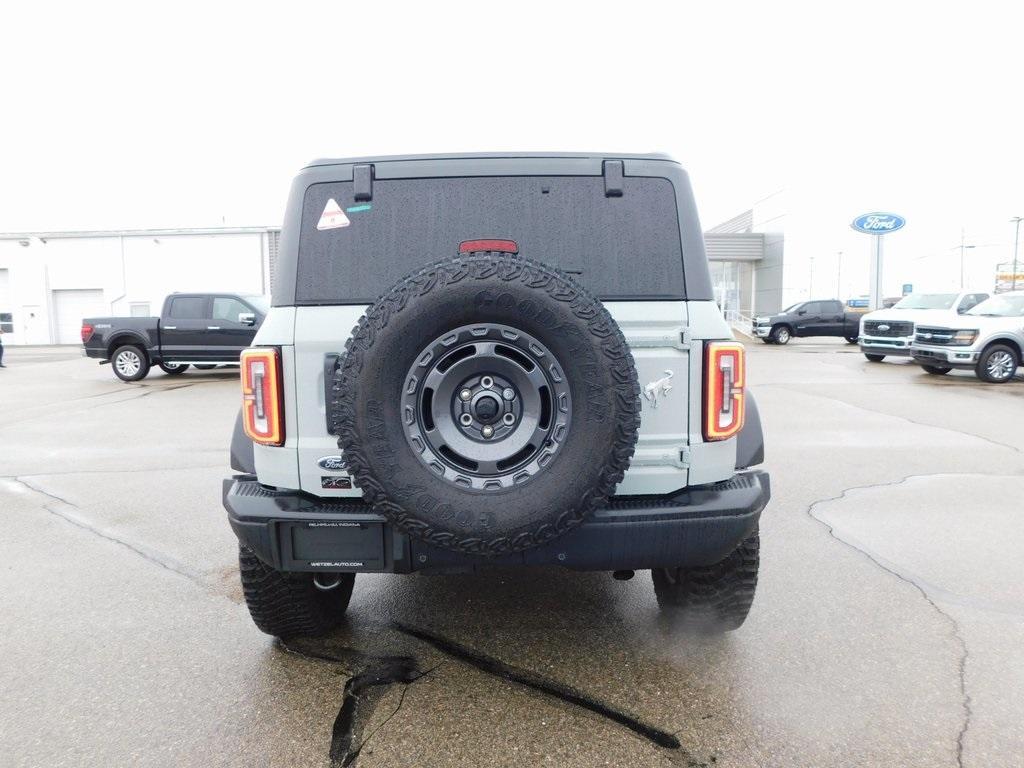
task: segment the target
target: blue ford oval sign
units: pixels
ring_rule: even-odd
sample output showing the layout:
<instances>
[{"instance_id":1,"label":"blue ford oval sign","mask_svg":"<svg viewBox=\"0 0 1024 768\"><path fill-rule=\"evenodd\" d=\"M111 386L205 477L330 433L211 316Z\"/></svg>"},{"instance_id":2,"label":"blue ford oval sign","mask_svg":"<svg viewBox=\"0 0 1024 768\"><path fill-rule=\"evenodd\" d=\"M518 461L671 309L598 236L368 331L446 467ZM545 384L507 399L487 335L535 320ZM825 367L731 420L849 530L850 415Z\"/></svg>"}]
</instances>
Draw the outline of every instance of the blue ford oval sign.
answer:
<instances>
[{"instance_id":1,"label":"blue ford oval sign","mask_svg":"<svg viewBox=\"0 0 1024 768\"><path fill-rule=\"evenodd\" d=\"M876 235L884 235L898 230L905 226L906 220L901 216L892 213L874 212L861 215L851 223L851 227L859 232Z\"/></svg>"}]
</instances>

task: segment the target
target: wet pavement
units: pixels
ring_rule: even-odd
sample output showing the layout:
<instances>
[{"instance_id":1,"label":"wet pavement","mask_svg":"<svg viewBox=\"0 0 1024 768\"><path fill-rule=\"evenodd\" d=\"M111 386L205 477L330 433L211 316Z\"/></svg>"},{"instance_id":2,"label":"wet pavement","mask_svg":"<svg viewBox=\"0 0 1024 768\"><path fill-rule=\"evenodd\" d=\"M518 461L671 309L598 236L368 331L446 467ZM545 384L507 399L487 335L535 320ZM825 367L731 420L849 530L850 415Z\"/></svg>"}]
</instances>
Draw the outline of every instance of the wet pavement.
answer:
<instances>
[{"instance_id":1,"label":"wet pavement","mask_svg":"<svg viewBox=\"0 0 1024 768\"><path fill-rule=\"evenodd\" d=\"M843 343L797 340L787 347L750 344L749 376L767 431L773 498L762 519L762 571L754 608L742 629L720 638L689 638L659 616L646 572L627 582L551 569L476 575L359 576L346 625L329 639L278 644L252 627L238 587L235 543L220 506L220 481L227 470L227 444L238 403L236 371L227 369L168 378L158 371L136 386L118 383L107 368L67 353L8 348L0 381L0 502L5 525L0 547L0 765L507 766L1020 766L1024 737L1024 379L993 387L960 372L935 378L904 362L872 364Z\"/></svg>"}]
</instances>

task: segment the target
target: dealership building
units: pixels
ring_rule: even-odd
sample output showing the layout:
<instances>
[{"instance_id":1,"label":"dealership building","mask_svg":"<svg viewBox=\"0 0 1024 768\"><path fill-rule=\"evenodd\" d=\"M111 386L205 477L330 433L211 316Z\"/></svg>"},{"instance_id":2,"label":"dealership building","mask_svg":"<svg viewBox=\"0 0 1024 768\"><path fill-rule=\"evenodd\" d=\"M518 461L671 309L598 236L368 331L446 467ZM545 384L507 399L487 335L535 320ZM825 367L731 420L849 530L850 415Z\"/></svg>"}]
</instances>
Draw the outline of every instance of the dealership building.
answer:
<instances>
[{"instance_id":1,"label":"dealership building","mask_svg":"<svg viewBox=\"0 0 1024 768\"><path fill-rule=\"evenodd\" d=\"M220 291L250 294L269 293L281 230L271 227L228 227L224 228L22 233L0 234L0 327L5 345L80 344L81 318L106 315L145 316L159 314L165 295L175 291Z\"/></svg>"},{"instance_id":2,"label":"dealership building","mask_svg":"<svg viewBox=\"0 0 1024 768\"><path fill-rule=\"evenodd\" d=\"M145 316L158 315L166 294L176 291L221 291L248 294L269 293L273 278L281 229L267 226L221 228L12 233L0 234L0 325L6 345L79 344L82 317L113 315ZM755 231L765 222L754 219L755 211L749 211L705 234L716 300L733 319L763 308L778 307L782 293L782 232Z\"/></svg>"}]
</instances>

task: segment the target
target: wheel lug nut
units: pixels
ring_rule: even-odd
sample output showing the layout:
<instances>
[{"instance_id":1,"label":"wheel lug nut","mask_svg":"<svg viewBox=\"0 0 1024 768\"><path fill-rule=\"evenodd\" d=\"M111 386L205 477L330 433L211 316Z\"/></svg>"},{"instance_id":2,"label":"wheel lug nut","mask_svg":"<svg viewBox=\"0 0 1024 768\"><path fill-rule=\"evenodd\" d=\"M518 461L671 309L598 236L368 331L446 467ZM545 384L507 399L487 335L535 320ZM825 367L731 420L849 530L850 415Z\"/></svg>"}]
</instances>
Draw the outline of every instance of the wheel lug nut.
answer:
<instances>
[{"instance_id":1,"label":"wheel lug nut","mask_svg":"<svg viewBox=\"0 0 1024 768\"><path fill-rule=\"evenodd\" d=\"M460 399L464 401L468 401L472 396L471 390L467 389L462 389L459 394Z\"/></svg>"},{"instance_id":2,"label":"wheel lug nut","mask_svg":"<svg viewBox=\"0 0 1024 768\"><path fill-rule=\"evenodd\" d=\"M512 425L515 420L514 414L510 413L506 413L503 417L504 424L508 425Z\"/></svg>"},{"instance_id":3,"label":"wheel lug nut","mask_svg":"<svg viewBox=\"0 0 1024 768\"><path fill-rule=\"evenodd\" d=\"M490 389L493 385L493 379L489 376L484 376L481 380L481 386L486 389Z\"/></svg>"},{"instance_id":4,"label":"wheel lug nut","mask_svg":"<svg viewBox=\"0 0 1024 768\"><path fill-rule=\"evenodd\" d=\"M515 392L510 388L505 388L502 393L503 398L506 400L513 400L515 396Z\"/></svg>"},{"instance_id":5,"label":"wheel lug nut","mask_svg":"<svg viewBox=\"0 0 1024 768\"><path fill-rule=\"evenodd\" d=\"M465 413L460 416L460 422L465 426L469 426L472 422L472 417L469 413Z\"/></svg>"},{"instance_id":6,"label":"wheel lug nut","mask_svg":"<svg viewBox=\"0 0 1024 768\"><path fill-rule=\"evenodd\" d=\"M482 435L486 438L490 438L493 434L494 431L492 427L486 424L481 431Z\"/></svg>"}]
</instances>

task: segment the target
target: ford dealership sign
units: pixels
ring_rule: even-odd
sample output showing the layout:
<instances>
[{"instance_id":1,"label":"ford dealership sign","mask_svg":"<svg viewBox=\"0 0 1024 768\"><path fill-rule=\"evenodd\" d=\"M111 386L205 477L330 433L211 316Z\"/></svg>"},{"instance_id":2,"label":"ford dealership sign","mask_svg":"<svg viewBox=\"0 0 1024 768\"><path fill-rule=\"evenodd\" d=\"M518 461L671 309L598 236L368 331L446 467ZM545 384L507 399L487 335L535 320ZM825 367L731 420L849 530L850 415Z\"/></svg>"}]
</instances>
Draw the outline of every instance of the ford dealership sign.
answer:
<instances>
[{"instance_id":1,"label":"ford dealership sign","mask_svg":"<svg viewBox=\"0 0 1024 768\"><path fill-rule=\"evenodd\" d=\"M884 235L898 230L905 226L906 220L901 216L892 213L874 212L861 215L850 224L852 228L863 233L877 235Z\"/></svg>"}]
</instances>

